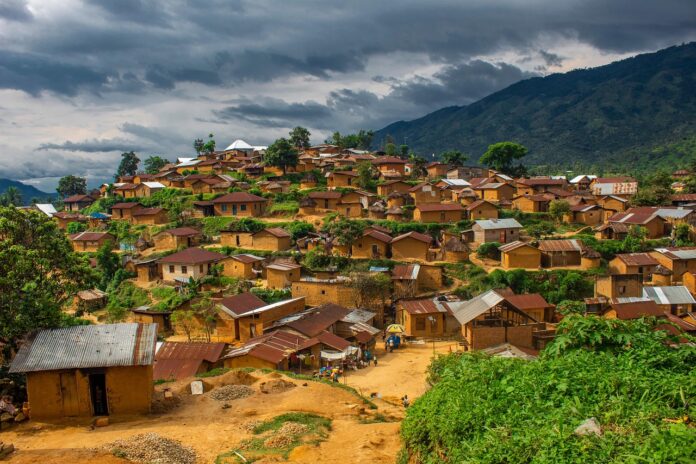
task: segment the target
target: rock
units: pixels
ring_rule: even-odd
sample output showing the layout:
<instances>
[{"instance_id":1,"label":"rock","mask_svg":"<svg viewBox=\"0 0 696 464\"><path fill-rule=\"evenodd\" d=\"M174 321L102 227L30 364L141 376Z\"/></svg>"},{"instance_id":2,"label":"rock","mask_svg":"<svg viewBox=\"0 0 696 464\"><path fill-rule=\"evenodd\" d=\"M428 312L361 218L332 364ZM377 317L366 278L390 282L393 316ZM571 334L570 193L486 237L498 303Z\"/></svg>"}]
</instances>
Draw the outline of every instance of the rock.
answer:
<instances>
[{"instance_id":1,"label":"rock","mask_svg":"<svg viewBox=\"0 0 696 464\"><path fill-rule=\"evenodd\" d=\"M585 436L594 434L596 436L601 436L602 434L600 425L596 419L597 418L592 417L585 420L575 429L574 434L581 436Z\"/></svg>"},{"instance_id":2,"label":"rock","mask_svg":"<svg viewBox=\"0 0 696 464\"><path fill-rule=\"evenodd\" d=\"M14 417L14 421L17 422L21 422L27 419L24 413L20 412Z\"/></svg>"},{"instance_id":3,"label":"rock","mask_svg":"<svg viewBox=\"0 0 696 464\"><path fill-rule=\"evenodd\" d=\"M97 417L94 422L94 426L99 427L104 427L109 425L109 418L107 417Z\"/></svg>"},{"instance_id":4,"label":"rock","mask_svg":"<svg viewBox=\"0 0 696 464\"><path fill-rule=\"evenodd\" d=\"M8 422L13 420L13 415L5 412L0 415L0 422Z\"/></svg>"},{"instance_id":5,"label":"rock","mask_svg":"<svg viewBox=\"0 0 696 464\"><path fill-rule=\"evenodd\" d=\"M10 444L3 444L0 448L0 458L4 458L6 457L15 451L14 445Z\"/></svg>"}]
</instances>

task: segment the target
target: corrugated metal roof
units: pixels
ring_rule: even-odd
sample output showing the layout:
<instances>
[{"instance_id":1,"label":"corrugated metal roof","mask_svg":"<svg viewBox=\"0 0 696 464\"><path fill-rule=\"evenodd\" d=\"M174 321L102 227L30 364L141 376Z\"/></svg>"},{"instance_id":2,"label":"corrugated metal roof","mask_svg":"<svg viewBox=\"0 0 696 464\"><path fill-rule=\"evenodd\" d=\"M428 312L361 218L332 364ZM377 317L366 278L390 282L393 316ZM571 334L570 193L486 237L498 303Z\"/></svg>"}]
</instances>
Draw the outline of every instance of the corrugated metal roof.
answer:
<instances>
[{"instance_id":1,"label":"corrugated metal roof","mask_svg":"<svg viewBox=\"0 0 696 464\"><path fill-rule=\"evenodd\" d=\"M632 266L650 266L654 265L656 266L660 263L653 257L647 253L628 253L626 254L620 254L616 256L627 265Z\"/></svg>"},{"instance_id":2,"label":"corrugated metal roof","mask_svg":"<svg viewBox=\"0 0 696 464\"><path fill-rule=\"evenodd\" d=\"M485 230L507 229L510 228L520 228L524 227L516 220L512 218L506 218L502 219L477 220L474 226L477 226Z\"/></svg>"},{"instance_id":3,"label":"corrugated metal roof","mask_svg":"<svg viewBox=\"0 0 696 464\"><path fill-rule=\"evenodd\" d=\"M696 304L696 301L685 286L660 286L656 287L643 287L643 296L652 300L661 305L686 304Z\"/></svg>"},{"instance_id":4,"label":"corrugated metal roof","mask_svg":"<svg viewBox=\"0 0 696 464\"><path fill-rule=\"evenodd\" d=\"M657 248L654 250L660 253L673 260L678 259L685 260L696 259L696 247L685 247L679 248L673 247L671 248Z\"/></svg>"},{"instance_id":5,"label":"corrugated metal roof","mask_svg":"<svg viewBox=\"0 0 696 464\"><path fill-rule=\"evenodd\" d=\"M518 309L523 310L547 308L552 307L543 297L543 296L537 293L532 294L518 294L512 295L505 297L506 301L507 301Z\"/></svg>"},{"instance_id":6,"label":"corrugated metal roof","mask_svg":"<svg viewBox=\"0 0 696 464\"><path fill-rule=\"evenodd\" d=\"M504 252L509 252L522 247L529 247L535 249L531 244L523 242L518 240L518 241L511 242L507 244L501 245L498 249L499 251Z\"/></svg>"},{"instance_id":7,"label":"corrugated metal roof","mask_svg":"<svg viewBox=\"0 0 696 464\"><path fill-rule=\"evenodd\" d=\"M392 280L413 280L417 279L420 269L420 264L408 264L406 265L395 265L392 271Z\"/></svg>"},{"instance_id":8,"label":"corrugated metal roof","mask_svg":"<svg viewBox=\"0 0 696 464\"><path fill-rule=\"evenodd\" d=\"M505 299L494 290L490 290L467 301L461 302L448 302L448 305L452 313L459 323L462 325L466 324L495 306L502 302Z\"/></svg>"},{"instance_id":9,"label":"corrugated metal roof","mask_svg":"<svg viewBox=\"0 0 696 464\"><path fill-rule=\"evenodd\" d=\"M154 380L163 379L181 379L195 375L203 361L214 363L218 361L226 345L225 343L194 343L172 342L166 342L161 345L156 354L153 375Z\"/></svg>"},{"instance_id":10,"label":"corrugated metal roof","mask_svg":"<svg viewBox=\"0 0 696 464\"><path fill-rule=\"evenodd\" d=\"M553 252L582 251L582 245L579 240L571 239L565 240L541 240L538 247L540 251L547 252Z\"/></svg>"},{"instance_id":11,"label":"corrugated metal roof","mask_svg":"<svg viewBox=\"0 0 696 464\"><path fill-rule=\"evenodd\" d=\"M44 330L40 331L33 340L22 347L14 359L10 369L11 373L83 368L148 365L153 362L157 332L157 324L123 323L119 324L93 325Z\"/></svg>"},{"instance_id":12,"label":"corrugated metal roof","mask_svg":"<svg viewBox=\"0 0 696 464\"><path fill-rule=\"evenodd\" d=\"M428 299L406 300L402 300L397 303L405 309L408 313L413 314L429 314L433 313L446 312L446 309L440 305L436 305L433 298L426 298Z\"/></svg>"}]
</instances>

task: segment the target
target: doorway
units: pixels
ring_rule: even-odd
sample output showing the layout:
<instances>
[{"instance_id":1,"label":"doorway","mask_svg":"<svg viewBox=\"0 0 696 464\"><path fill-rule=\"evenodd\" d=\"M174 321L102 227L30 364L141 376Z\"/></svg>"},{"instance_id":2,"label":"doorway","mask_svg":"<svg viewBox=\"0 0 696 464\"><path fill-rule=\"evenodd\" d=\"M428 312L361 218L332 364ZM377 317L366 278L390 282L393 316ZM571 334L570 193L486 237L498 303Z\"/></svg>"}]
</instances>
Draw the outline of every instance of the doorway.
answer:
<instances>
[{"instance_id":1,"label":"doorway","mask_svg":"<svg viewBox=\"0 0 696 464\"><path fill-rule=\"evenodd\" d=\"M93 415L98 416L104 416L109 414L108 410L105 373L97 373L95 374L90 374L89 377L90 394L93 412Z\"/></svg>"},{"instance_id":2,"label":"doorway","mask_svg":"<svg viewBox=\"0 0 696 464\"><path fill-rule=\"evenodd\" d=\"M63 411L63 415L67 417L73 417L78 415L79 411L76 379L74 371L69 373L60 373L60 383L62 403Z\"/></svg>"}]
</instances>

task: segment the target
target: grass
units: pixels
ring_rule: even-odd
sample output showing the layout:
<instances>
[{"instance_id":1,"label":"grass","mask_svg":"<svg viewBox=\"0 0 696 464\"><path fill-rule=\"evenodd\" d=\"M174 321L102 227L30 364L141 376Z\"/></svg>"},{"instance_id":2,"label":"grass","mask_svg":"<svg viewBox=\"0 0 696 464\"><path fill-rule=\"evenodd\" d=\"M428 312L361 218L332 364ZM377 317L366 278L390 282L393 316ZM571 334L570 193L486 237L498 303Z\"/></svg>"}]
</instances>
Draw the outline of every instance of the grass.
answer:
<instances>
[{"instance_id":1,"label":"grass","mask_svg":"<svg viewBox=\"0 0 696 464\"><path fill-rule=\"evenodd\" d=\"M234 462L253 462L262 458L277 457L287 459L291 451L298 446L304 444L318 444L326 439L331 428L331 420L321 416L309 413L292 412L277 416L258 425L252 430L253 434L259 436L243 441L237 449L219 455L215 460L215 464L226 464ZM268 447L265 443L268 438L272 436L288 422L302 424L307 427L305 432L292 436L292 441L282 447Z\"/></svg>"},{"instance_id":2,"label":"grass","mask_svg":"<svg viewBox=\"0 0 696 464\"><path fill-rule=\"evenodd\" d=\"M207 372L199 374L195 377L200 378L207 378L219 376L225 374L231 370L230 368L223 368L219 367L221 368L215 368Z\"/></svg>"}]
</instances>

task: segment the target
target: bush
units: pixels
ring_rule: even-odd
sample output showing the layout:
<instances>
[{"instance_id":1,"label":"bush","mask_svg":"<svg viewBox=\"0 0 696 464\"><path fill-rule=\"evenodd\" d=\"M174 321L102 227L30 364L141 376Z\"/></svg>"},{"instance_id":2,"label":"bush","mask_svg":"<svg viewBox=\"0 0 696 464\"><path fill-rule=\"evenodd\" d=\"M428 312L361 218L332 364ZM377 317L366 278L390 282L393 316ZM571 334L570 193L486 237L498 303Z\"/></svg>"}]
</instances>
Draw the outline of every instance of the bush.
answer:
<instances>
[{"instance_id":1,"label":"bush","mask_svg":"<svg viewBox=\"0 0 696 464\"><path fill-rule=\"evenodd\" d=\"M75 234L86 230L87 229L86 224L79 222L71 222L67 224L66 231L69 234Z\"/></svg>"},{"instance_id":2,"label":"bush","mask_svg":"<svg viewBox=\"0 0 696 464\"><path fill-rule=\"evenodd\" d=\"M404 447L399 462L428 463L454 462L499 463L596 463L691 462L696 452L696 429L681 423L684 417L694 417L696 400L696 383L693 377L693 366L696 361L696 348L684 344L676 348L667 346L667 332L655 331L652 322L610 320L594 317L569 316L559 326L559 336L535 362L490 356L479 353L454 354L437 358L429 368L429 381L435 385L409 408L401 430ZM576 427L590 417L596 418L602 429L602 437L580 436L573 433Z\"/></svg>"},{"instance_id":3,"label":"bush","mask_svg":"<svg viewBox=\"0 0 696 464\"><path fill-rule=\"evenodd\" d=\"M288 288L284 289L268 289L264 288L254 287L249 291L261 299L268 304L273 303L291 298L291 289Z\"/></svg>"},{"instance_id":4,"label":"bush","mask_svg":"<svg viewBox=\"0 0 696 464\"><path fill-rule=\"evenodd\" d=\"M489 243L484 243L479 246L476 251L477 256L481 258L487 258L495 260L500 260L501 254L498 248L502 245L497 242L487 242Z\"/></svg>"},{"instance_id":5,"label":"bush","mask_svg":"<svg viewBox=\"0 0 696 464\"><path fill-rule=\"evenodd\" d=\"M136 286L131 282L127 281L123 281L114 292L110 293L108 297L107 311L109 321L114 322L124 319L129 309L149 304L151 302L148 292Z\"/></svg>"}]
</instances>

